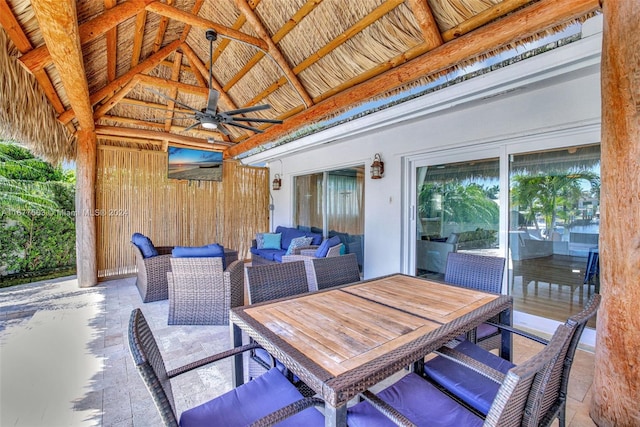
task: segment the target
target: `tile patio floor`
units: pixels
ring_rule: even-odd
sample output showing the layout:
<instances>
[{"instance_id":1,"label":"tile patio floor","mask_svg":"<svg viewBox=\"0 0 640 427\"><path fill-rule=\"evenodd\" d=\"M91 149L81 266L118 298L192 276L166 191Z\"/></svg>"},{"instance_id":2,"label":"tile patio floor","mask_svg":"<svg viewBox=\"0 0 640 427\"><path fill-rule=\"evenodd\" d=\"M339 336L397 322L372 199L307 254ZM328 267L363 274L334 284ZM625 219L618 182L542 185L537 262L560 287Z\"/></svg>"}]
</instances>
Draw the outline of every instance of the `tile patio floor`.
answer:
<instances>
[{"instance_id":1,"label":"tile patio floor","mask_svg":"<svg viewBox=\"0 0 640 427\"><path fill-rule=\"evenodd\" d=\"M169 370L229 347L229 326L167 326L168 301L143 304L137 291L134 278L108 281L90 289L79 289L74 277L61 280L27 284L0 290L0 426L32 427L93 426L115 427L126 426L160 426L161 422L150 396L133 365L127 344L127 326L131 309L140 306L157 338ZM173 385L178 413L231 389L230 361L225 361L175 379ZM593 353L578 350L571 375L567 421L569 427L587 427L595 425L587 415L594 365ZM528 357L540 348L516 337L514 351L516 363Z\"/></svg>"}]
</instances>

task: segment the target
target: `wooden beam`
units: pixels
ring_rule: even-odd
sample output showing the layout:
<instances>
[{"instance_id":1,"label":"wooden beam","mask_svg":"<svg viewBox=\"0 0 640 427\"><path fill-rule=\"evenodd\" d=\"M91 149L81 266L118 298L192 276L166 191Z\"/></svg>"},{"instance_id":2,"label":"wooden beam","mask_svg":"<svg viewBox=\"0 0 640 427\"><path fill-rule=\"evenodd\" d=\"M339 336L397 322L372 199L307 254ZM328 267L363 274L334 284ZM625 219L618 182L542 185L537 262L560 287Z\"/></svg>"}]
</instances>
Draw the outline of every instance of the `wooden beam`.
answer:
<instances>
[{"instance_id":1,"label":"wooden beam","mask_svg":"<svg viewBox=\"0 0 640 427\"><path fill-rule=\"evenodd\" d=\"M113 81L116 77L116 67L117 45L117 25L108 30L106 33L107 73L107 79L109 82ZM109 10L116 6L117 2L116 0L104 0L105 9Z\"/></svg>"},{"instance_id":2,"label":"wooden beam","mask_svg":"<svg viewBox=\"0 0 640 427\"><path fill-rule=\"evenodd\" d=\"M264 50L269 49L264 41L241 32L221 25L211 21L162 3L156 1L147 6L146 10L184 23L198 28L207 29L214 29L220 37L225 37L240 41L257 47Z\"/></svg>"},{"instance_id":3,"label":"wooden beam","mask_svg":"<svg viewBox=\"0 0 640 427\"><path fill-rule=\"evenodd\" d=\"M0 0L0 23L11 40L18 50L23 54L31 50L32 50L32 45L23 31L19 23L15 17L12 10L5 0Z\"/></svg>"},{"instance_id":4,"label":"wooden beam","mask_svg":"<svg viewBox=\"0 0 640 427\"><path fill-rule=\"evenodd\" d=\"M268 52L278 65L283 73L287 76L288 80L307 106L311 106L313 102L307 91L295 74L284 56L274 43L263 24L252 8L247 3L245 0L235 0L236 5L247 19L248 22L257 33L261 39L265 41L268 47Z\"/></svg>"},{"instance_id":5,"label":"wooden beam","mask_svg":"<svg viewBox=\"0 0 640 427\"><path fill-rule=\"evenodd\" d=\"M192 15L198 15L199 12L204 2L204 0L196 0L193 7L191 11ZM191 29L191 25L187 24L185 24L180 40L184 43L189 34L189 33ZM237 29L239 28L234 28Z\"/></svg>"},{"instance_id":6,"label":"wooden beam","mask_svg":"<svg viewBox=\"0 0 640 427\"><path fill-rule=\"evenodd\" d=\"M152 69L179 46L180 41L176 40L148 58L144 61L131 69L126 73L96 92L90 95L90 101L93 106L94 105L110 94L118 90L125 85L135 76L148 71ZM72 120L75 116L73 109L63 112L58 118L59 121L65 124Z\"/></svg>"},{"instance_id":7,"label":"wooden beam","mask_svg":"<svg viewBox=\"0 0 640 427\"><path fill-rule=\"evenodd\" d=\"M118 116L108 115L103 115L99 120L109 120L117 123L136 126L144 126L156 128L160 130L164 130L164 124L155 122L149 122L144 120Z\"/></svg>"},{"instance_id":8,"label":"wooden beam","mask_svg":"<svg viewBox=\"0 0 640 427\"><path fill-rule=\"evenodd\" d=\"M139 62L142 46L146 21L146 9L142 9L136 16L134 35L134 40L132 52L131 64L131 68L135 67Z\"/></svg>"},{"instance_id":9,"label":"wooden beam","mask_svg":"<svg viewBox=\"0 0 640 427\"><path fill-rule=\"evenodd\" d=\"M83 57L80 43L79 30L76 19L76 13L75 2L71 0L34 0L32 3L33 9L47 47L58 72L71 106L74 110L81 129L93 131L94 125L92 106L89 101L89 91L85 73Z\"/></svg>"},{"instance_id":10,"label":"wooden beam","mask_svg":"<svg viewBox=\"0 0 640 427\"><path fill-rule=\"evenodd\" d=\"M462 61L474 58L495 48L526 37L541 30L578 17L600 9L599 0L566 0L561 3L551 0L542 0L524 9L515 12L497 22L491 23L469 34L456 39L432 50L427 45L423 44L413 49L414 59L409 62L405 54L389 63L393 69L343 91L309 108L297 115L288 119L283 125L274 125L262 134L255 135L225 152L225 157L232 157L254 148L265 143L274 141L283 136L310 123L314 123L332 113L367 100L383 92L397 88L424 75L425 69L435 72L449 68Z\"/></svg>"},{"instance_id":11,"label":"wooden beam","mask_svg":"<svg viewBox=\"0 0 640 427\"><path fill-rule=\"evenodd\" d=\"M157 32L156 37L154 41L153 52L157 52L162 45L167 26L168 26L169 18L165 16L162 16L159 23ZM173 5L173 0L166 0L166 5Z\"/></svg>"},{"instance_id":12,"label":"wooden beam","mask_svg":"<svg viewBox=\"0 0 640 427\"><path fill-rule=\"evenodd\" d=\"M140 12L147 4L158 0L130 0L114 7L106 11L102 14L86 22L79 26L80 43L83 44L93 40L102 35L115 26ZM19 59L23 66L27 69L31 71L44 67L50 63L51 57L45 44L25 54Z\"/></svg>"},{"instance_id":13,"label":"wooden beam","mask_svg":"<svg viewBox=\"0 0 640 427\"><path fill-rule=\"evenodd\" d=\"M178 135L170 133L153 131L149 130L106 126L96 126L96 132L98 136L107 135L146 139L162 141L168 141L170 145L178 145L203 148L205 147L210 149L217 146L215 143L213 144L208 143L206 139L203 139ZM225 144L221 144L219 150L223 150L229 147Z\"/></svg>"},{"instance_id":14,"label":"wooden beam","mask_svg":"<svg viewBox=\"0 0 640 427\"><path fill-rule=\"evenodd\" d=\"M425 44L429 45L434 48L443 44L443 39L441 35L437 24L433 15L432 11L427 3L427 0L408 0L408 3L417 21L422 33Z\"/></svg>"},{"instance_id":15,"label":"wooden beam","mask_svg":"<svg viewBox=\"0 0 640 427\"><path fill-rule=\"evenodd\" d=\"M207 97L208 95L208 88L205 88L184 83L180 82L175 82L170 80L152 76L144 75L138 75L139 83L148 86L153 86L162 88L167 89L171 89L176 88L180 91L202 96Z\"/></svg>"},{"instance_id":16,"label":"wooden beam","mask_svg":"<svg viewBox=\"0 0 640 427\"><path fill-rule=\"evenodd\" d=\"M483 25L507 14L531 2L528 0L503 0L503 1L487 9L456 26L446 31L442 34L442 38L445 42L451 40L478 28Z\"/></svg>"},{"instance_id":17,"label":"wooden beam","mask_svg":"<svg viewBox=\"0 0 640 427\"><path fill-rule=\"evenodd\" d=\"M100 107L95 110L94 115L94 120L98 120L108 112L138 84L138 79L134 76L124 87L119 90L104 103Z\"/></svg>"},{"instance_id":18,"label":"wooden beam","mask_svg":"<svg viewBox=\"0 0 640 427\"><path fill-rule=\"evenodd\" d=\"M174 54L174 61L172 71L171 80L177 82L179 79L182 60L182 53L176 51ZM171 128L171 124L173 116L173 111L175 107L175 102L171 100L168 100L165 124L164 129L167 132L169 132ZM169 97L176 99L178 94L178 88L174 86L174 87L169 90Z\"/></svg>"},{"instance_id":19,"label":"wooden beam","mask_svg":"<svg viewBox=\"0 0 640 427\"><path fill-rule=\"evenodd\" d=\"M602 301L597 317L595 357L595 369L590 410L590 415L597 426L637 426L640 421L640 377L638 369L640 364L640 318L637 305L640 299L640 217L638 209L640 201L640 34L637 27L640 20L640 3L636 1L603 1L604 19L601 70L601 102L602 112L600 230L600 273Z\"/></svg>"}]
</instances>

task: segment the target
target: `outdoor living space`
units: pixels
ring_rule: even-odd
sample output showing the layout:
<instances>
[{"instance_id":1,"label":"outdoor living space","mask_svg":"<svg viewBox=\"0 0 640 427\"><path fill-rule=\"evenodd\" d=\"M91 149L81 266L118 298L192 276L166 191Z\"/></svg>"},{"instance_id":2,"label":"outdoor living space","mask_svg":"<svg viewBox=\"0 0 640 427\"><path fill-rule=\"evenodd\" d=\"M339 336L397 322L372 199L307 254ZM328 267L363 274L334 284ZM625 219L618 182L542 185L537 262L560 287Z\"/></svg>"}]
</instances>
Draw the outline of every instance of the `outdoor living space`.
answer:
<instances>
[{"instance_id":1,"label":"outdoor living space","mask_svg":"<svg viewBox=\"0 0 640 427\"><path fill-rule=\"evenodd\" d=\"M19 427L96 426L110 427L131 426L159 426L161 421L152 399L133 363L129 350L127 330L131 310L140 307L150 324L168 368L171 369L231 347L229 326L167 326L168 300L143 304L133 277L106 281L95 287L80 290L74 276L55 281L26 284L0 290L0 343L2 347L0 403L0 424ZM173 390L178 413L215 397L231 389L231 362L225 361L173 380ZM594 355L591 349L579 349L576 353L568 389L567 427L584 427L595 425L588 415L590 403L594 370ZM519 363L540 350L540 346L521 338L514 338L514 362ZM406 373L400 371L393 379Z\"/></svg>"}]
</instances>

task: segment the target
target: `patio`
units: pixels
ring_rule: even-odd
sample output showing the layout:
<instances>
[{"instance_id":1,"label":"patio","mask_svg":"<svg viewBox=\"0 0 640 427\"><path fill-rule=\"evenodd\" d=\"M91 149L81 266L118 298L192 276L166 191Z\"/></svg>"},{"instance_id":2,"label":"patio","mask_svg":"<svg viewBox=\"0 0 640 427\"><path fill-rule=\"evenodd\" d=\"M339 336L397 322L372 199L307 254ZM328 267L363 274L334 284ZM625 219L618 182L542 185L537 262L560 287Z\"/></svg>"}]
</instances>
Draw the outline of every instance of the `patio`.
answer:
<instances>
[{"instance_id":1,"label":"patio","mask_svg":"<svg viewBox=\"0 0 640 427\"><path fill-rule=\"evenodd\" d=\"M141 307L157 338L169 369L176 367L229 347L229 328L225 326L167 326L168 300L142 304L133 277L102 282L98 286L86 289L79 288L74 276L57 281L33 283L0 290L0 374L2 381L0 392L0 425L30 426L160 426L160 419L151 399L132 363L128 347L126 330L131 309ZM173 382L176 405L179 412L218 395L231 388L230 364L220 363L182 377ZM588 415L594 367L594 354L579 349L572 369L567 412L567 426L576 427L595 425ZM529 357L538 348L517 337L514 341L514 359L517 363Z\"/></svg>"}]
</instances>

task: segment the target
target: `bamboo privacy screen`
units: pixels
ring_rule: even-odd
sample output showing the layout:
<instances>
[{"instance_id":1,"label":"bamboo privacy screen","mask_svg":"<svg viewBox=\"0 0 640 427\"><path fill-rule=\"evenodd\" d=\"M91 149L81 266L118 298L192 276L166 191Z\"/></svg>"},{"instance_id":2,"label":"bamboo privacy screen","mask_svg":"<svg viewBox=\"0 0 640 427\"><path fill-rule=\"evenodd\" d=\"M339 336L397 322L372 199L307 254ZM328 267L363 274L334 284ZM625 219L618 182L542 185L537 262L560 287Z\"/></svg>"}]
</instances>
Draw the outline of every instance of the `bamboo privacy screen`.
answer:
<instances>
[{"instance_id":1,"label":"bamboo privacy screen","mask_svg":"<svg viewBox=\"0 0 640 427\"><path fill-rule=\"evenodd\" d=\"M105 278L135 273L135 258L129 242L134 231L150 236L155 246L198 246L216 242L238 251L240 259L249 257L248 253L252 239L256 232L268 230L268 169L243 166L234 161L225 161L223 167L223 182L167 180L167 154L163 152L110 149L102 146L98 151L96 205L97 246L98 277Z\"/></svg>"}]
</instances>

